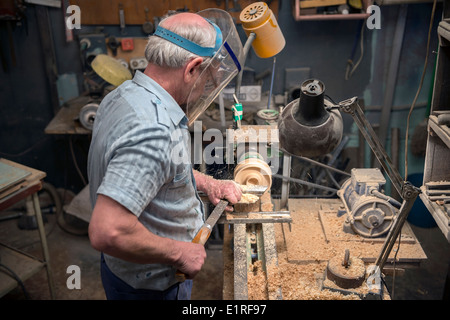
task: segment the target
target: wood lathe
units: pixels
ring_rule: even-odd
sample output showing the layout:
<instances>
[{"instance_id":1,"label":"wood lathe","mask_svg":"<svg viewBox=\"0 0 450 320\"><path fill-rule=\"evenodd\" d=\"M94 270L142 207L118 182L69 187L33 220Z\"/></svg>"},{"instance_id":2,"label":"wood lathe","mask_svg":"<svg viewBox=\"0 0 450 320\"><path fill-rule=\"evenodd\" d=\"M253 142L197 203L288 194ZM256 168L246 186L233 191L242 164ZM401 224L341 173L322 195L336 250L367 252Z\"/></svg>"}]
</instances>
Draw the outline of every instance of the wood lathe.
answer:
<instances>
[{"instance_id":1,"label":"wood lathe","mask_svg":"<svg viewBox=\"0 0 450 320\"><path fill-rule=\"evenodd\" d=\"M307 135L284 135L292 141L278 149L280 119L278 125L256 126L241 126L233 131L237 163L234 173L234 180L243 185L261 184L269 186L268 192L261 196L257 205L244 207L235 206L235 212L222 217L220 222L224 224L224 280L223 295L224 299L246 300L251 299L295 300L316 299L390 299L389 294L383 281L383 274L402 273L405 268L418 266L427 257L405 220L411 204L410 198L406 198L401 206L393 206L387 230L381 228L374 232L369 231L378 226L385 213L377 207L364 208L357 214L368 218L365 227L369 232L357 232L345 226L351 213L347 212L348 204L338 197L332 198L310 197L298 198L289 196L290 164L294 152L283 148L287 145L298 146L301 138L312 139ZM363 263L366 269L363 275L359 273L353 283L359 285L351 288L343 288L339 286L352 271L352 261ZM273 176L279 176L278 170L282 171L281 198L272 198L270 190ZM331 261L342 260L345 252L350 252L352 259L341 268L327 268ZM328 122L327 111L336 115L336 110L323 103L314 102L315 107L323 107L325 112L317 113L323 121ZM332 150L338 143L335 138L329 138L330 147L321 143L321 150ZM309 93L322 95L323 91L309 89ZM382 184L378 184L377 192L383 195ZM293 116L289 121L297 121L305 118ZM277 167L277 157L282 159L281 168ZM375 148L376 154L386 156L384 152ZM418 194L408 193L413 199ZM393 176L394 183L398 182L397 176ZM309 111L309 116L314 117L314 112ZM293 106L296 111L301 108ZM307 118L314 123L315 119Z\"/></svg>"}]
</instances>

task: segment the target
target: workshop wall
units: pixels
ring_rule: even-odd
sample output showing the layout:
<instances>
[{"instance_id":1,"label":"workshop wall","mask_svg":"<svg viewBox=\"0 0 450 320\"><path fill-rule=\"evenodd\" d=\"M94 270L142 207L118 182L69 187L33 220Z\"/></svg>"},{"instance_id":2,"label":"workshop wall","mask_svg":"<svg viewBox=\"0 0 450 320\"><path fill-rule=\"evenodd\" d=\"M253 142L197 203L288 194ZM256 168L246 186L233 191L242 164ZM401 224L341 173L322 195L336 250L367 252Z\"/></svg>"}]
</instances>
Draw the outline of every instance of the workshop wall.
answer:
<instances>
[{"instance_id":1,"label":"workshop wall","mask_svg":"<svg viewBox=\"0 0 450 320\"><path fill-rule=\"evenodd\" d=\"M0 73L0 156L46 172L47 176L46 180L56 186L79 191L83 184L78 175L72 161L69 146L66 139L45 135L44 130L55 114L50 87L46 73L45 58L50 52L44 52L38 26L36 6L27 5L24 18L20 25L10 22L11 32L8 32L8 22L0 21L0 35L2 58L2 69ZM54 45L56 60L54 67L55 73L59 74L72 73L81 73L77 45L76 43L67 44L64 37L63 18L61 11L50 7L48 11L51 30L53 34L48 34ZM81 141L73 140L73 147L76 151ZM86 166L80 163L81 169Z\"/></svg>"},{"instance_id":2,"label":"workshop wall","mask_svg":"<svg viewBox=\"0 0 450 320\"><path fill-rule=\"evenodd\" d=\"M84 184L77 171L75 162L85 174L87 154L89 143L88 137L72 137L72 145L75 156L75 161L67 137L48 136L43 131L55 115L52 88L47 80L45 63L48 52L44 52L37 21L37 6L27 4L25 23L20 26L12 25L11 34L3 20L0 24L0 36L1 50L4 60L0 74L0 156L47 172L47 181L58 187L63 187L79 192ZM378 123L383 102L392 45L392 40L400 6L381 6L381 30L364 30L364 54L360 65L349 80L344 79L346 65L356 44L355 61L359 58L359 43L354 41L361 25L362 20L304 21L294 21L290 1L281 1L277 18L286 40L286 47L277 57L273 94L283 94L286 89L286 68L310 68L310 77L318 78L325 83L326 93L337 102L355 96L365 99L365 106L370 106L368 116L371 121ZM394 98L391 124L401 128L401 137L405 135L406 115L418 87L425 57L425 49L432 4L409 4L405 33L398 71L398 78ZM62 9L48 7L56 63L55 70L58 75L75 79L77 92L83 92L81 65L76 35L100 27L109 35L121 36L119 26L82 26L81 31L74 30L74 42L66 42ZM427 75L413 117L412 129L426 117L434 66L435 56L434 52L430 57ZM272 70L273 59L260 59L251 50L245 65L259 74ZM411 173L423 170L423 158L416 157L409 160L413 169ZM127 29L127 36L144 37L141 27L129 25ZM441 15L441 7L439 3L432 35L436 34L436 27ZM263 91L269 90L270 76L263 77ZM350 120L346 119L346 132L356 132ZM238 30L244 44L247 37L239 25ZM432 51L437 47L437 37L433 36ZM299 78L298 86L304 80Z\"/></svg>"}]
</instances>

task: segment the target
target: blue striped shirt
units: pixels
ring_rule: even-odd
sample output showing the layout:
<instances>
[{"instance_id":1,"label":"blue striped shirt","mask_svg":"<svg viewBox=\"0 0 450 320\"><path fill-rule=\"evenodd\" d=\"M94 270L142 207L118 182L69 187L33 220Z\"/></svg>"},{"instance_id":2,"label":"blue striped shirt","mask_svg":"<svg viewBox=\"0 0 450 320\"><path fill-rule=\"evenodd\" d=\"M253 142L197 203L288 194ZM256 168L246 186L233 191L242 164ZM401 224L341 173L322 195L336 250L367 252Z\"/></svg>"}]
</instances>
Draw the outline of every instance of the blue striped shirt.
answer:
<instances>
[{"instance_id":1,"label":"blue striped shirt","mask_svg":"<svg viewBox=\"0 0 450 320\"><path fill-rule=\"evenodd\" d=\"M133 79L125 82L102 100L96 115L88 158L88 172L91 202L94 207L97 194L102 194L115 200L137 216L140 222L154 234L182 241L191 241L203 223L204 219L203 205L197 193L190 158L190 137L185 114L173 98L156 82L138 70ZM172 266L156 264L147 265L131 263L105 254L105 259L110 270L134 288L141 289L164 290L176 282L174 276L176 271Z\"/></svg>"}]
</instances>

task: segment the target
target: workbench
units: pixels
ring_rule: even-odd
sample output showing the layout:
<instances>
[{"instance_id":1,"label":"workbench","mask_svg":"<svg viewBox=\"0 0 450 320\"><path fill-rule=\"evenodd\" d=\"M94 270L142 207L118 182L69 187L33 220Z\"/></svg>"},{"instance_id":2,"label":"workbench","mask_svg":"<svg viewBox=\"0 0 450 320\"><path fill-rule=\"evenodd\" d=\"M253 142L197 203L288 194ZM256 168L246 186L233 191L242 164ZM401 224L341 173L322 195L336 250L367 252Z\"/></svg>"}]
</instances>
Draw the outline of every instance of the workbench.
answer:
<instances>
[{"instance_id":1,"label":"workbench","mask_svg":"<svg viewBox=\"0 0 450 320\"><path fill-rule=\"evenodd\" d=\"M90 135L93 131L84 128L78 120L81 108L87 104L88 104L91 99L90 96L80 96L66 102L59 110L55 116L50 122L47 126L44 131L46 134L63 135L67 134L78 135Z\"/></svg>"},{"instance_id":2,"label":"workbench","mask_svg":"<svg viewBox=\"0 0 450 320\"><path fill-rule=\"evenodd\" d=\"M352 256L362 259L366 266L374 263L380 252L385 238L365 238L359 235L346 232L342 228L345 216L338 213L342 203L340 199L317 198L303 198L301 199L289 199L288 204L292 219L291 224L283 223L264 224L258 227L263 231L256 236L263 247L258 249L264 261L251 262L248 258L248 241L245 234L250 225L242 224L225 225L223 250L224 264L224 278L223 295L224 299L266 299L270 300L343 299L342 295L337 294L331 295L319 289L319 285L329 260L339 254L343 254L345 249L349 249ZM407 223L404 224L400 238L400 246L396 243L383 270L383 274L392 274L394 266L397 275L401 275L405 268L417 267L427 258L420 244ZM388 299L387 289L382 299Z\"/></svg>"},{"instance_id":3,"label":"workbench","mask_svg":"<svg viewBox=\"0 0 450 320\"><path fill-rule=\"evenodd\" d=\"M43 220L39 201L38 192L42 187L42 180L46 177L46 173L2 158L0 158L0 212L25 199L32 201L33 210L35 215L39 233L43 255L42 260L5 244L0 243L0 283L0 298L18 286L18 282L11 276L9 269L11 270L23 281L31 277L43 268L46 268L48 282L51 298L54 299L55 297L49 253Z\"/></svg>"}]
</instances>

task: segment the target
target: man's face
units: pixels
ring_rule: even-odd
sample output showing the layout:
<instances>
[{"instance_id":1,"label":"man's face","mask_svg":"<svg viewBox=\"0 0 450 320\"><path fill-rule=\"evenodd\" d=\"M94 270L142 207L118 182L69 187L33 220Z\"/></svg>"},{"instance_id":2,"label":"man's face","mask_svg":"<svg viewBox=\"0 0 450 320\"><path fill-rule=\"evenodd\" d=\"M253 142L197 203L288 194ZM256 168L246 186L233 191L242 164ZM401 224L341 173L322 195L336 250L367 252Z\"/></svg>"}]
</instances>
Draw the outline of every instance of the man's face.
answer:
<instances>
[{"instance_id":1,"label":"man's face","mask_svg":"<svg viewBox=\"0 0 450 320\"><path fill-rule=\"evenodd\" d=\"M207 96L211 93L217 88L219 83L218 76L219 68L214 67L213 65L209 65L200 75L197 79L191 91L189 98L189 102L195 102L200 99L202 95Z\"/></svg>"},{"instance_id":2,"label":"man's face","mask_svg":"<svg viewBox=\"0 0 450 320\"><path fill-rule=\"evenodd\" d=\"M223 59L217 59L216 56L213 60L208 62L207 67L203 69L196 81L194 86L193 86L187 99L187 106L185 112L188 118L191 123L206 110L220 92L220 89L226 84L225 81L228 75L223 65Z\"/></svg>"}]
</instances>

